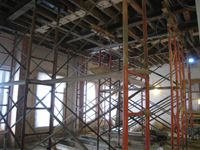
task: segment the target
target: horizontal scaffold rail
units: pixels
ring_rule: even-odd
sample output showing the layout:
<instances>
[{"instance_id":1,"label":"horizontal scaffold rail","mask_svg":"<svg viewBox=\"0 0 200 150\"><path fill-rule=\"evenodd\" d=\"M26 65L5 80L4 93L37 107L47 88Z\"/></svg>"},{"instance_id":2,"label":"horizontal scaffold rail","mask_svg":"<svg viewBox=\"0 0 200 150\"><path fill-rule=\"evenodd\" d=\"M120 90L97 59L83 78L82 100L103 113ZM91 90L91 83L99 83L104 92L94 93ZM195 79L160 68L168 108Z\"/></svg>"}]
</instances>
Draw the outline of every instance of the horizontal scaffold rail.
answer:
<instances>
[{"instance_id":1,"label":"horizontal scaffold rail","mask_svg":"<svg viewBox=\"0 0 200 150\"><path fill-rule=\"evenodd\" d=\"M43 84L47 85L47 84L51 85L50 84L66 82L83 81L90 80L94 80L108 78L115 78L119 80L121 80L123 76L123 73L121 72L107 72L109 73L104 73L92 75L83 76L71 77L58 79L46 80L40 81L42 80L30 80L30 83L35 84ZM21 85L25 84L25 80L19 80L21 81L16 81L0 83L0 87L4 86ZM145 83L139 80L135 79L131 77L129 77L129 79L130 83L140 86L144 87L145 85Z\"/></svg>"}]
</instances>

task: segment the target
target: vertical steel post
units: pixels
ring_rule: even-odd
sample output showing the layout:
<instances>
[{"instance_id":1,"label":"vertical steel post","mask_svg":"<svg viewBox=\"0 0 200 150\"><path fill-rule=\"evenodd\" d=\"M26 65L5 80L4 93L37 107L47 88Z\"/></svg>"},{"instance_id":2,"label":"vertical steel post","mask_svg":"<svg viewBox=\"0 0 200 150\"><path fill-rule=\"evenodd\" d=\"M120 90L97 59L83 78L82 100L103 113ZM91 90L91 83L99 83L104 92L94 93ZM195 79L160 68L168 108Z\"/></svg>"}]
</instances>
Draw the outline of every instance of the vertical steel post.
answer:
<instances>
[{"instance_id":1,"label":"vertical steel post","mask_svg":"<svg viewBox=\"0 0 200 150\"><path fill-rule=\"evenodd\" d=\"M56 47L58 39L59 30L60 29L56 28L55 38L54 47L54 51L53 66L52 75L52 79L56 79L56 75L57 71L56 73L57 67L57 60L58 48ZM55 94L56 84L53 84L52 86L51 101L50 109L53 114L54 114L55 97ZM54 125L53 121L54 119L52 115L50 115L50 120L49 131L49 135L51 135L53 131L54 128L53 123ZM56 21L57 26L59 26L59 20L60 12L60 8L58 8L58 12L57 16ZM52 142L50 137L49 140L49 146L51 146ZM48 149L50 150L50 148Z\"/></svg>"},{"instance_id":2,"label":"vertical steel post","mask_svg":"<svg viewBox=\"0 0 200 150\"><path fill-rule=\"evenodd\" d=\"M79 93L79 97L78 108L81 110L84 106L84 90L85 86L84 88L85 82L86 81L79 81L79 88L78 86ZM80 72L83 73L85 72L85 67L84 69L85 65L82 65L84 63L84 59L81 55L80 57L80 63L82 66L81 65ZM78 124L78 128L82 128L83 126L83 124L80 120L79 118ZM79 111L79 116L81 116L82 121L83 119L82 111ZM80 130L78 134L83 134L83 130Z\"/></svg>"},{"instance_id":3,"label":"vertical steel post","mask_svg":"<svg viewBox=\"0 0 200 150\"><path fill-rule=\"evenodd\" d=\"M34 33L35 25L36 15L37 7L36 9L37 1L38 0L35 0L35 5L33 13L33 17L32 22L31 31L30 40L28 52L27 62L26 75L25 90L25 94L23 104L23 113L22 118L23 116L22 122L22 126L21 141L21 150L24 150L25 138L25 127L26 123L25 125L26 119L26 110L28 95L28 81L30 73L28 72L30 72L31 56L32 48Z\"/></svg>"},{"instance_id":4,"label":"vertical steel post","mask_svg":"<svg viewBox=\"0 0 200 150\"><path fill-rule=\"evenodd\" d=\"M142 4L143 16L143 31L144 47L144 59L145 69L148 69L148 41L147 37L148 39L147 26L147 19L146 4L146 0L142 0ZM149 116L146 120L146 134L145 138L146 144L146 150L149 150L150 148L150 119ZM149 97L149 76L147 75L145 79L146 87L145 95L146 101L146 109L150 110L149 109L149 102L150 104Z\"/></svg>"},{"instance_id":5,"label":"vertical steel post","mask_svg":"<svg viewBox=\"0 0 200 150\"><path fill-rule=\"evenodd\" d=\"M180 146L180 136L179 121L179 91L180 90L176 89L176 109L177 107L176 112L177 110L176 115L176 120L177 136L177 146L179 150ZM177 60L178 62L177 55L177 47L176 36L175 34L173 35L174 41L174 56L175 54L174 58L175 74L176 82L176 86L179 86L178 73L178 64Z\"/></svg>"},{"instance_id":6,"label":"vertical steel post","mask_svg":"<svg viewBox=\"0 0 200 150\"><path fill-rule=\"evenodd\" d=\"M87 85L88 81L85 81L85 111L87 111ZM86 72L86 76L88 73L88 62L86 62L86 70L85 68ZM86 122L86 118L87 120L86 116L87 117L85 113L85 124ZM84 134L86 134L86 129L85 127Z\"/></svg>"},{"instance_id":7,"label":"vertical steel post","mask_svg":"<svg viewBox=\"0 0 200 150\"><path fill-rule=\"evenodd\" d=\"M67 103L68 99L67 101L68 93L68 82L66 82L66 86L65 91L66 92L65 95L65 104L67 107ZM69 65L67 65L67 78L69 74ZM66 119L67 117L67 109L65 106L65 115L64 115ZM68 120L63 119L65 120L65 123L64 123L66 126L67 121ZM68 53L68 59L69 61L69 51ZM68 63L69 63L70 62L68 62Z\"/></svg>"},{"instance_id":8,"label":"vertical steel post","mask_svg":"<svg viewBox=\"0 0 200 150\"><path fill-rule=\"evenodd\" d=\"M189 100L189 107L190 121L191 134L192 138L194 137L193 130L193 115L192 100L192 95L191 80L191 76L190 65L188 61L189 57L189 54L187 54L187 64L188 78L189 91L188 95L190 96L188 96Z\"/></svg>"},{"instance_id":9,"label":"vertical steel post","mask_svg":"<svg viewBox=\"0 0 200 150\"><path fill-rule=\"evenodd\" d=\"M179 76L181 89L179 89L181 96L181 145L183 150L184 148L184 122L183 118L184 120L183 115L184 112L183 108L184 110L183 106L184 108L183 96L184 92L183 92L184 90L182 78L183 73L182 75L182 68L183 70L181 62L181 60L182 62L181 57L184 57L181 55L180 48L180 44L178 40L178 55L179 69Z\"/></svg>"},{"instance_id":10,"label":"vertical steel post","mask_svg":"<svg viewBox=\"0 0 200 150\"><path fill-rule=\"evenodd\" d=\"M78 106L79 92L79 81L77 81L76 84L76 93L77 91L76 96L76 112L78 116ZM77 57L77 69L78 67L77 71L76 76L80 76L78 75L80 74L78 70L79 68L80 62L79 64L79 60ZM75 129L77 129L78 124L78 120L76 120L75 123Z\"/></svg>"},{"instance_id":11,"label":"vertical steel post","mask_svg":"<svg viewBox=\"0 0 200 150\"><path fill-rule=\"evenodd\" d=\"M118 107L118 116L119 114L118 119L118 147L120 144L120 118L121 120L120 114L121 116L120 111L121 113L120 109L120 105ZM118 104L120 104L121 96L121 92L119 90L118 94L119 92L118 100ZM119 61L118 66L119 64L119 71L121 71L120 64L121 66L120 59L118 59ZM118 85L120 88L120 79Z\"/></svg>"},{"instance_id":12,"label":"vertical steel post","mask_svg":"<svg viewBox=\"0 0 200 150\"><path fill-rule=\"evenodd\" d=\"M128 150L128 13L127 0L123 0L123 115L124 119L123 124L123 150Z\"/></svg>"},{"instance_id":13,"label":"vertical steel post","mask_svg":"<svg viewBox=\"0 0 200 150\"><path fill-rule=\"evenodd\" d=\"M109 113L109 132L108 133L109 143L110 145L111 133L111 110ZM109 68L112 69L112 55L110 52L110 56L109 59L110 57L109 64ZM109 111L111 108L111 97L109 97ZM111 83L112 81L110 77L109 82L109 89L111 90ZM111 95L111 91L108 93ZM109 144L109 148L110 150L110 146Z\"/></svg>"},{"instance_id":14,"label":"vertical steel post","mask_svg":"<svg viewBox=\"0 0 200 150\"><path fill-rule=\"evenodd\" d=\"M99 136L99 131L100 127L99 128L100 124L99 118L100 120L99 115L100 117L100 103L97 108L97 118L98 116L97 125L97 133ZM100 80L98 80L98 98L97 103L101 102L100 101L100 92L101 88L100 90L101 86ZM101 66L101 49L99 52L99 66ZM99 137L98 135L97 138L97 150L99 150Z\"/></svg>"},{"instance_id":15,"label":"vertical steel post","mask_svg":"<svg viewBox=\"0 0 200 150\"><path fill-rule=\"evenodd\" d=\"M142 131L142 135L144 135L144 126L143 115L141 115L141 121ZM143 99L144 101L143 96L143 91L141 91L141 111L144 107L143 106Z\"/></svg>"},{"instance_id":16,"label":"vertical steel post","mask_svg":"<svg viewBox=\"0 0 200 150\"><path fill-rule=\"evenodd\" d=\"M171 150L174 150L174 101L173 90L174 92L173 85L173 63L172 58L173 60L173 54L171 44L171 37L169 34L168 41L169 54L170 64L170 75L171 79L170 83L171 89ZM168 32L171 33L171 30L169 25L168 28Z\"/></svg>"},{"instance_id":17,"label":"vertical steel post","mask_svg":"<svg viewBox=\"0 0 200 150\"><path fill-rule=\"evenodd\" d=\"M187 149L187 107L186 94L186 90L185 75L185 71L184 60L184 56L183 47L181 46L182 61L182 66L183 80L183 85L184 91L183 89L184 93L183 95L184 103L184 107L185 115L184 113L185 117L185 146Z\"/></svg>"},{"instance_id":18,"label":"vertical steel post","mask_svg":"<svg viewBox=\"0 0 200 150\"><path fill-rule=\"evenodd\" d=\"M10 71L10 75L9 79L11 79L13 70L14 60L12 57L11 62L10 70L9 73ZM5 147L3 148L6 148L7 144L8 133L7 132L4 136L4 141L5 139L4 144ZM7 113L9 111L10 105L10 100L8 99L10 99L8 96L7 101ZM8 91L8 95L11 95L11 86L9 86ZM14 43L13 49L16 43L16 36L14 40L7 38L8 39L13 41ZM8 113L6 117L6 122L8 123L10 118L9 117ZM15 54L15 48L12 53L13 57ZM7 125L5 128L5 131L9 130L8 129Z\"/></svg>"}]
</instances>

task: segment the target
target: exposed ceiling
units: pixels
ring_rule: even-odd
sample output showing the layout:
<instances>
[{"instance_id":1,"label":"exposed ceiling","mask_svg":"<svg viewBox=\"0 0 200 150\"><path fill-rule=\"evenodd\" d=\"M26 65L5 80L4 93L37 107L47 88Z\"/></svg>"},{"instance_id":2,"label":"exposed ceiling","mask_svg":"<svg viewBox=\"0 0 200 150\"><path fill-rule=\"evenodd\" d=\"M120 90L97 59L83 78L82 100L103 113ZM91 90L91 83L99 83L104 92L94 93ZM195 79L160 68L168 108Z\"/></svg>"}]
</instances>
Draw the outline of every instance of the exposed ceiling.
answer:
<instances>
[{"instance_id":1,"label":"exposed ceiling","mask_svg":"<svg viewBox=\"0 0 200 150\"><path fill-rule=\"evenodd\" d=\"M76 55L89 56L95 53L97 50L102 49L102 56L109 52L93 43L88 42L82 37L87 38L110 47L117 51L122 52L122 40L123 42L122 33L122 0L44 0L38 0L37 10L38 11L35 28L35 32L37 36L34 37L34 42L36 43L40 41L42 37L49 33L42 45L51 48L53 47L53 42L50 40L55 38L55 30L48 24L56 24L56 20L59 8L60 8L60 22L59 26L68 31L74 28L72 32L76 34L70 34L60 43L59 50L63 52L71 51ZM190 50L192 55L198 59L199 59L198 49L199 47L199 37L196 12L195 9L195 0L147 0L148 33L149 59L149 65L152 66L169 63L168 55L167 18L169 15L173 16L175 23L178 23L178 28L181 34L187 35L183 38L179 40ZM0 31L11 33L12 29L18 33L24 33L28 28L28 34L30 33L30 29L32 22L33 9L34 5L34 0L0 0ZM129 30L142 39L143 34L142 17L135 7L130 2L128 8ZM129 56L134 61L143 61L143 50L141 44L130 36L129 37ZM58 41L68 34L63 30L59 30ZM117 68L118 57L113 55L113 63ZM132 0L135 2L141 7L141 0ZM103 62L108 63L108 55L104 58ZM82 21L79 21L81 17L87 15ZM81 37L74 36L77 34L83 36ZM99 56L96 52L96 58ZM90 10L95 5L94 9Z\"/></svg>"}]
</instances>

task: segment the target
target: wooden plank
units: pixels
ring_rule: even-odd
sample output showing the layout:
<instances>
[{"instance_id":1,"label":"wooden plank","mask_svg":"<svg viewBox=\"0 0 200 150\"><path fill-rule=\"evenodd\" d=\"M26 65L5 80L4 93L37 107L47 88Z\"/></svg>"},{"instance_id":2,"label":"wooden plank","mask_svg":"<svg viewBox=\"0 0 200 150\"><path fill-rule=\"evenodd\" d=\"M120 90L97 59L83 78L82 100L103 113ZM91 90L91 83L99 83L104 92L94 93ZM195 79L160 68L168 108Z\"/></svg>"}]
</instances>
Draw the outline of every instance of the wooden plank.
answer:
<instances>
[{"instance_id":1,"label":"wooden plank","mask_svg":"<svg viewBox=\"0 0 200 150\"><path fill-rule=\"evenodd\" d=\"M112 9L108 7L106 8L100 7L97 5L98 8L104 13L111 18L113 18L116 14ZM121 20L120 16L119 15L113 19L116 20L114 21L119 22ZM95 0L88 0L94 5L96 3ZM108 3L110 3L109 0ZM112 4L111 3L111 5L112 5Z\"/></svg>"},{"instance_id":2,"label":"wooden plank","mask_svg":"<svg viewBox=\"0 0 200 150\"><path fill-rule=\"evenodd\" d=\"M132 69L134 70L130 70L132 71L142 75L150 75L152 73L147 69Z\"/></svg>"},{"instance_id":3,"label":"wooden plank","mask_svg":"<svg viewBox=\"0 0 200 150\"><path fill-rule=\"evenodd\" d=\"M106 23L110 20L107 16L103 15L100 11L97 11L99 10L95 8L91 11L90 15L99 20L100 21L104 21L102 22ZM84 10L85 8L85 10L89 10L90 8L91 7L87 7L89 6L85 4L85 1L81 0L68 0L75 5L76 5L80 8Z\"/></svg>"},{"instance_id":4,"label":"wooden plank","mask_svg":"<svg viewBox=\"0 0 200 150\"><path fill-rule=\"evenodd\" d=\"M143 15L143 11L139 6L135 0L129 0L130 2L130 4L138 13Z\"/></svg>"},{"instance_id":5,"label":"wooden plank","mask_svg":"<svg viewBox=\"0 0 200 150\"><path fill-rule=\"evenodd\" d=\"M143 24L143 21L142 20L140 21L128 24L128 28L134 27L139 25ZM151 22L159 19L163 17L159 16L161 15L150 18L147 19L147 22ZM121 26L116 28L115 28L109 31L112 32L122 30L123 27Z\"/></svg>"},{"instance_id":6,"label":"wooden plank","mask_svg":"<svg viewBox=\"0 0 200 150\"><path fill-rule=\"evenodd\" d=\"M34 5L35 1L33 0L24 0L22 1L15 6L7 13L6 14L4 17L4 19L6 19L10 21L12 21L16 19L17 18L22 15L29 10L34 7Z\"/></svg>"},{"instance_id":7,"label":"wooden plank","mask_svg":"<svg viewBox=\"0 0 200 150\"><path fill-rule=\"evenodd\" d=\"M66 7L67 5L68 11L72 14L76 13L75 12L75 9L73 5L73 4L70 3L70 2L63 0L59 0L59 2L63 3ZM84 22L85 21L89 24L96 24L96 25L100 22L98 22L94 19L91 18L93 17L87 16L84 18Z\"/></svg>"},{"instance_id":8,"label":"wooden plank","mask_svg":"<svg viewBox=\"0 0 200 150\"><path fill-rule=\"evenodd\" d=\"M94 67L90 69L90 71L96 73L94 74L106 73L111 72L113 71L109 69L104 67L105 66L102 66L98 67Z\"/></svg>"},{"instance_id":9,"label":"wooden plank","mask_svg":"<svg viewBox=\"0 0 200 150\"><path fill-rule=\"evenodd\" d=\"M197 79L191 79L191 84L198 83L200 83L200 78L195 78ZM186 78L185 83L188 84L188 80Z\"/></svg>"}]
</instances>

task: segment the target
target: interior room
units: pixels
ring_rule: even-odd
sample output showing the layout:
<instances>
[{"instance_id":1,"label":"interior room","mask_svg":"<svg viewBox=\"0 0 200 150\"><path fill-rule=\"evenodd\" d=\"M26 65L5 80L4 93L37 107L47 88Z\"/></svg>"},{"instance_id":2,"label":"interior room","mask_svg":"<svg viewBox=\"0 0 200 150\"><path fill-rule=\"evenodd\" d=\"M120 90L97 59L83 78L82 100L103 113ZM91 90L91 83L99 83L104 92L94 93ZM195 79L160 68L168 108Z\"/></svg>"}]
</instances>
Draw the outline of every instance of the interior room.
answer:
<instances>
[{"instance_id":1,"label":"interior room","mask_svg":"<svg viewBox=\"0 0 200 150\"><path fill-rule=\"evenodd\" d=\"M199 31L200 25L200 0L0 0L0 149L9 150L99 150L200 150L200 35Z\"/></svg>"}]
</instances>

